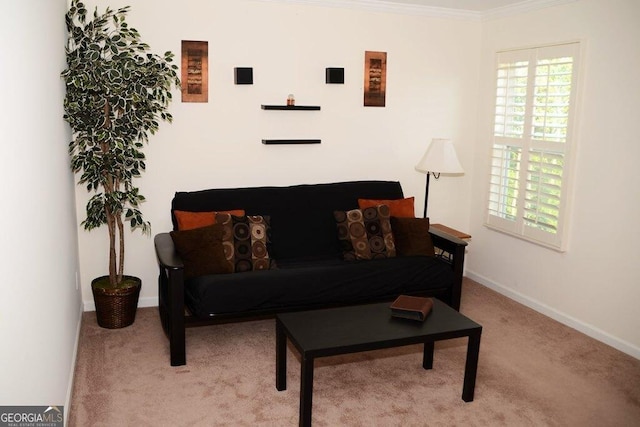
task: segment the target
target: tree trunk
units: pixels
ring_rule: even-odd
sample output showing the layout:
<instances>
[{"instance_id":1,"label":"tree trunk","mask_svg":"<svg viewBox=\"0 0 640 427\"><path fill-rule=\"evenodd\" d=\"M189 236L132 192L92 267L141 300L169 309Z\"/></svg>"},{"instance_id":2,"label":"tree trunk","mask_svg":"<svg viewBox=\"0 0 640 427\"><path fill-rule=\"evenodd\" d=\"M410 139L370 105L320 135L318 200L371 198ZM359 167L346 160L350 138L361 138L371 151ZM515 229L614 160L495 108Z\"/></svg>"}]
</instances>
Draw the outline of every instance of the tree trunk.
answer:
<instances>
[{"instance_id":1,"label":"tree trunk","mask_svg":"<svg viewBox=\"0 0 640 427\"><path fill-rule=\"evenodd\" d=\"M107 224L109 236L109 280L112 287L116 287L118 280L116 273L116 260L117 256L116 251L116 222L113 214L106 207Z\"/></svg>"},{"instance_id":2,"label":"tree trunk","mask_svg":"<svg viewBox=\"0 0 640 427\"><path fill-rule=\"evenodd\" d=\"M109 236L109 281L111 286L115 288L122 279L122 261L117 269L118 254L116 250L116 240L118 240L118 231L120 234L119 244L121 259L122 260L123 245L122 222L120 212L112 212L109 206L109 201L105 200L105 205L107 224ZM103 185L107 199L110 194L113 194L118 187L118 181L105 171L103 173L105 181ZM109 101L105 100L104 110L105 122L103 127L108 130L111 126L111 120L110 116L111 108ZM108 143L103 142L101 148L103 155L107 155L111 147Z\"/></svg>"},{"instance_id":3,"label":"tree trunk","mask_svg":"<svg viewBox=\"0 0 640 427\"><path fill-rule=\"evenodd\" d=\"M119 249L118 270L117 281L118 283L122 282L123 278L124 262L125 248L124 224L123 226L122 213L116 216L116 219L119 236Z\"/></svg>"}]
</instances>

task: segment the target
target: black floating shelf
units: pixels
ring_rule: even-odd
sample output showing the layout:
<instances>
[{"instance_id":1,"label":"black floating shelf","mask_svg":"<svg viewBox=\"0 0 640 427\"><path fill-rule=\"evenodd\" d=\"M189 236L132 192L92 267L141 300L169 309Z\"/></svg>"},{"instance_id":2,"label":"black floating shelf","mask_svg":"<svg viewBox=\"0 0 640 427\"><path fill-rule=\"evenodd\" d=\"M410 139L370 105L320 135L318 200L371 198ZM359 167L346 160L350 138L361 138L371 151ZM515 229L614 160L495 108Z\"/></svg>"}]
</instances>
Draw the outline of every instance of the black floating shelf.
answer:
<instances>
[{"instance_id":1,"label":"black floating shelf","mask_svg":"<svg viewBox=\"0 0 640 427\"><path fill-rule=\"evenodd\" d=\"M288 144L320 144L322 140L318 139L263 139L261 143L267 145Z\"/></svg>"},{"instance_id":2,"label":"black floating shelf","mask_svg":"<svg viewBox=\"0 0 640 427\"><path fill-rule=\"evenodd\" d=\"M264 105L264 104L260 106L264 110L316 110L316 111L321 109L321 107L319 106L308 106L296 105L292 106L282 105Z\"/></svg>"}]
</instances>

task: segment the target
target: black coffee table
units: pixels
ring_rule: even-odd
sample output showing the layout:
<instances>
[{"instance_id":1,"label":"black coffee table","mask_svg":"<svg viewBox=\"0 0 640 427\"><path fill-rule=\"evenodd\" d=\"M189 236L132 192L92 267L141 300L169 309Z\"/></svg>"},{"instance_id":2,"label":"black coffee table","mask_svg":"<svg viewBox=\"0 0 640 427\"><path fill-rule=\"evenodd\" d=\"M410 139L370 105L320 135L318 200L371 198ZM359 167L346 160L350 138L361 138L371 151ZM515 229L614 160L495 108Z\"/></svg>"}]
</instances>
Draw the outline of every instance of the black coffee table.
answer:
<instances>
[{"instance_id":1,"label":"black coffee table","mask_svg":"<svg viewBox=\"0 0 640 427\"><path fill-rule=\"evenodd\" d=\"M453 338L468 337L468 342L462 398L466 402L473 401L482 327L435 298L432 311L424 322L391 317L390 303L373 304L327 309L278 314L276 318L276 389L281 391L286 389L286 342L288 337L301 355L300 426L311 426L314 359L321 357L416 344L424 342L423 369L431 369L433 365L434 342Z\"/></svg>"}]
</instances>

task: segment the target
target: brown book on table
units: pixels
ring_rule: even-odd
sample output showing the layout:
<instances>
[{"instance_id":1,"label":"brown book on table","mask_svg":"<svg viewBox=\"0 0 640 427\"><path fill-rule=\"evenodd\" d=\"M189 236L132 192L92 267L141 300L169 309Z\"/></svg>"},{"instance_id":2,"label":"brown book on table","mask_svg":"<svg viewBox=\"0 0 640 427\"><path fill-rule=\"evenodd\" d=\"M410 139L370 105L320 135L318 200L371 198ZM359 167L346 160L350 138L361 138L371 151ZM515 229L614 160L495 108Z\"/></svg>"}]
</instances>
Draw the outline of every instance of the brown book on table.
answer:
<instances>
[{"instance_id":1,"label":"brown book on table","mask_svg":"<svg viewBox=\"0 0 640 427\"><path fill-rule=\"evenodd\" d=\"M411 319L415 320L424 321L433 308L433 302L432 298L418 297L405 295L401 295L390 305L392 316Z\"/></svg>"}]
</instances>

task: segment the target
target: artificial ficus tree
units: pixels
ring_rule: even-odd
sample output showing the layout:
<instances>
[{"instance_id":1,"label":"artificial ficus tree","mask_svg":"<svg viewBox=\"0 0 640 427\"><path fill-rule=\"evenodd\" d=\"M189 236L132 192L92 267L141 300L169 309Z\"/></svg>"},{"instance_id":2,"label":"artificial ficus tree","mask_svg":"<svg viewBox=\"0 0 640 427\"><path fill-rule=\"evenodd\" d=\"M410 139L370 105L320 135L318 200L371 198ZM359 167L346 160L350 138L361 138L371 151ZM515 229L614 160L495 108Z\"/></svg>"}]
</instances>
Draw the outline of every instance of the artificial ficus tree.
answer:
<instances>
[{"instance_id":1,"label":"artificial ficus tree","mask_svg":"<svg viewBox=\"0 0 640 427\"><path fill-rule=\"evenodd\" d=\"M86 217L81 224L88 231L106 224L109 236L109 284L114 287L121 283L124 275L124 257L125 253L124 224L129 221L131 229L139 229L144 233L150 232L150 224L143 219L139 204L145 200L133 182L145 169L145 156L142 150L149 137L158 130L160 120L171 122L173 117L167 110L172 98L171 89L180 86L176 65L172 64L174 56L170 51L161 56L150 52L150 47L141 41L139 32L126 23L129 6L114 10L108 8L100 15L96 8L91 16L81 0L72 0L66 18L68 37L66 49L67 68L61 74L67 87L64 102L64 118L72 128L72 140L69 144L72 171L79 175L78 185L86 185L87 192L94 193L86 205Z\"/></svg>"}]
</instances>

